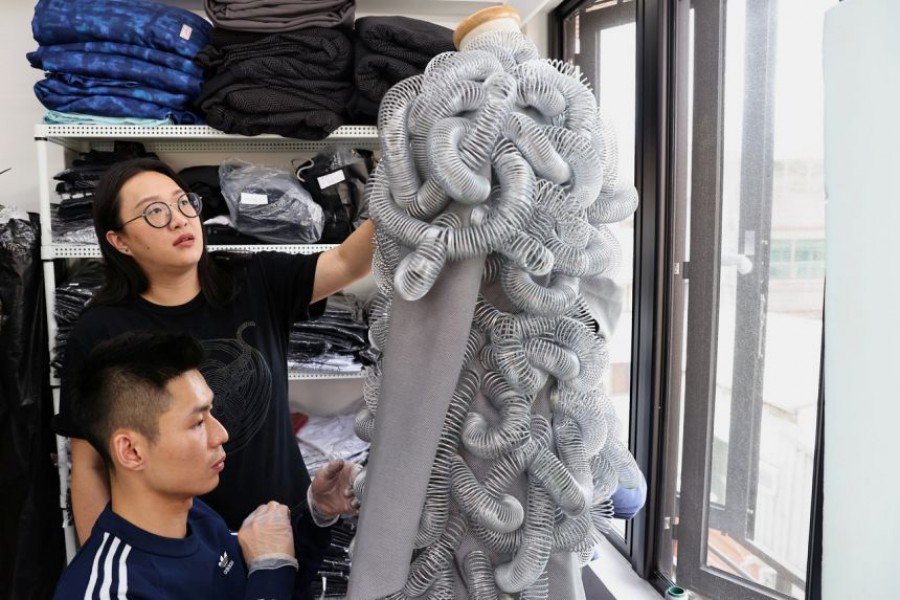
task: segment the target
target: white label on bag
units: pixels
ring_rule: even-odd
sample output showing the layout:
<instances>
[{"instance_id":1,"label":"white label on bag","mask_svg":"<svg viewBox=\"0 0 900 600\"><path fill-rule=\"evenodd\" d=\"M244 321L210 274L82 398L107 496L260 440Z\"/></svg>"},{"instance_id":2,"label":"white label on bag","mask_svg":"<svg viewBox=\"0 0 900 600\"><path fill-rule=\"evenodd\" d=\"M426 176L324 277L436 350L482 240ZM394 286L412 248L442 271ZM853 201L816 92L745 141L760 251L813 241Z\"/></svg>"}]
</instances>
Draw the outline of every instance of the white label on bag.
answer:
<instances>
[{"instance_id":1,"label":"white label on bag","mask_svg":"<svg viewBox=\"0 0 900 600\"><path fill-rule=\"evenodd\" d=\"M318 176L317 181L320 189L324 189L345 180L345 176L343 170L341 169L319 177Z\"/></svg>"},{"instance_id":2,"label":"white label on bag","mask_svg":"<svg viewBox=\"0 0 900 600\"><path fill-rule=\"evenodd\" d=\"M180 33L180 37L185 40L190 40L192 33L192 27L186 24L183 24Z\"/></svg>"},{"instance_id":3,"label":"white label on bag","mask_svg":"<svg viewBox=\"0 0 900 600\"><path fill-rule=\"evenodd\" d=\"M268 198L266 194L250 193L241 193L240 204L257 205L264 205L268 204Z\"/></svg>"}]
</instances>

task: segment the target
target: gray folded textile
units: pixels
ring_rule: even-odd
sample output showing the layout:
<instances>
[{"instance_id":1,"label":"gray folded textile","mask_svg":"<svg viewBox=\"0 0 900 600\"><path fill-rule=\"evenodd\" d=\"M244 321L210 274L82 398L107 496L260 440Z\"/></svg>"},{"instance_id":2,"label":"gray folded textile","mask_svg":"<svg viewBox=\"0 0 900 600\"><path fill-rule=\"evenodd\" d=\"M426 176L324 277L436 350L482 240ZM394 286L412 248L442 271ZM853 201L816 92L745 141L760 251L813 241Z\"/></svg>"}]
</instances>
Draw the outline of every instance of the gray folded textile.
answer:
<instances>
[{"instance_id":1,"label":"gray folded textile","mask_svg":"<svg viewBox=\"0 0 900 600\"><path fill-rule=\"evenodd\" d=\"M208 17L216 26L231 30L265 32L284 32L313 27L339 27L352 28L355 16L355 0L204 0L204 8Z\"/></svg>"},{"instance_id":2,"label":"gray folded textile","mask_svg":"<svg viewBox=\"0 0 900 600\"><path fill-rule=\"evenodd\" d=\"M482 256L447 265L430 292L420 300L411 303L395 296L383 367L384 371L368 468L366 496L360 512L360 526L356 539L348 598L355 600L374 600L401 590L406 581L433 460L450 399L457 385L484 264Z\"/></svg>"}]
</instances>

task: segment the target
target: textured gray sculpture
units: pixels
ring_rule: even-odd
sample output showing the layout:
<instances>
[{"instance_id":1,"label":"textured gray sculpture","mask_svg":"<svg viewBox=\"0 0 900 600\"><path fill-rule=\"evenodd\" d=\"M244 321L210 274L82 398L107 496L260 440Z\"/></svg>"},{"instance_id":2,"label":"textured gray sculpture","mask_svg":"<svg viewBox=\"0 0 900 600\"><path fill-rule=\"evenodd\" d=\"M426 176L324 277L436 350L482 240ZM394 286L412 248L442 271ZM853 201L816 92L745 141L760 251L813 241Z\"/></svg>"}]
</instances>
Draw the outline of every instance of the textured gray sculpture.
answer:
<instances>
[{"instance_id":1,"label":"textured gray sculpture","mask_svg":"<svg viewBox=\"0 0 900 600\"><path fill-rule=\"evenodd\" d=\"M371 463L356 485L363 504L351 571L350 598L499 598L501 594L556 600L583 597L578 569L608 527L612 509L609 499L616 486L637 487L642 475L617 435L618 421L600 386L608 361L604 338L596 332L581 283L608 276L617 267L619 249L606 224L626 218L637 207L634 187L617 187L615 142L598 115L594 95L570 65L540 58L533 44L519 32L515 15L503 6L475 13L457 51L436 56L423 75L400 82L384 98L379 118L383 157L368 184L369 206L378 227L374 275L379 288L370 324L372 342L385 354L382 362L368 373L364 408L357 417L357 435L372 442ZM500 10L496 21L483 16Z\"/></svg>"}]
</instances>

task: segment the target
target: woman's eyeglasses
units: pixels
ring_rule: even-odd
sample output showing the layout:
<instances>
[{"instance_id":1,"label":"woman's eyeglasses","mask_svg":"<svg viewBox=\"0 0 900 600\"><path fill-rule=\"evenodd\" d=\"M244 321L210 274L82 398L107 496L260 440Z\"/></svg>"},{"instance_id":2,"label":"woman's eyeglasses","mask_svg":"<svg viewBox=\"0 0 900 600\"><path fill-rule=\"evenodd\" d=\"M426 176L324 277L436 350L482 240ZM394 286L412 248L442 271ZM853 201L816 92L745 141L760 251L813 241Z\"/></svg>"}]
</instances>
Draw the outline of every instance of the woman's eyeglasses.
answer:
<instances>
[{"instance_id":1,"label":"woman's eyeglasses","mask_svg":"<svg viewBox=\"0 0 900 600\"><path fill-rule=\"evenodd\" d=\"M146 206L140 215L122 223L119 227L119 229L123 228L127 224L142 218L152 227L161 229L166 227L170 224L173 215L171 207L174 203L185 217L192 218L198 217L202 209L202 197L192 192L189 192L179 198L174 202L170 203L159 201L152 202Z\"/></svg>"}]
</instances>

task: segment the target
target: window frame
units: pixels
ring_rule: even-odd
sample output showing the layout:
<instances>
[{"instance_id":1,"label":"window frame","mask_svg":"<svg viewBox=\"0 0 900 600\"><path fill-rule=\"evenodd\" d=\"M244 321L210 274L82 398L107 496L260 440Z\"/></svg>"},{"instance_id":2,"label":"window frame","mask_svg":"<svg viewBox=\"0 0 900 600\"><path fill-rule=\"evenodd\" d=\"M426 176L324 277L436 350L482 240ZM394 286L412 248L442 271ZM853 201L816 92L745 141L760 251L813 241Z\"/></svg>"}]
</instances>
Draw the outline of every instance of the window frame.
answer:
<instances>
[{"instance_id":1,"label":"window frame","mask_svg":"<svg viewBox=\"0 0 900 600\"><path fill-rule=\"evenodd\" d=\"M649 482L646 508L628 524L625 539L609 535L610 542L629 560L635 571L662 592L673 582L658 568L660 559L672 564L673 539L678 539L678 584L722 598L789 598L767 588L705 566L707 525L711 522L728 531L752 531L752 519L740 518L755 501L757 485L728 486L728 510L708 509L714 392L718 320L723 134L725 7L727 0L620 0L620 4L634 4L637 37L635 183L641 200L635 218L635 246L629 446ZM759 147L749 147L744 135L741 163L741 231L748 229L745 222L770 229L772 190L772 136ZM824 393L820 384L819 415L816 431L806 599L819 600L821 578L822 408ZM744 107L745 130L749 119L771 119L773 99L772 56L767 52L753 58L759 62L758 83L768 90L761 105ZM564 20L592 0L566 0L550 15L550 51L564 58ZM712 227L713 243L702 248L695 244L688 263L686 241L676 233L688 217L686 179L691 160L691 228ZM681 397L681 369L668 366L683 364L683 335L691 348L701 341L705 360L695 361L685 374L685 389L706 388L705 402L685 402ZM686 497L668 497L665 487L677 478L678 425L684 410L685 446L681 464L701 464L701 469L683 470L681 490L690 489ZM684 311L689 282L693 283L690 304L698 302L696 287L709 290L704 304L707 318L687 330ZM747 36L774 35L774 0L759 3L756 27ZM693 91L687 88L690 8L701 7L694 31L703 35L694 41ZM729 452L729 472L756 471L754 454L733 459ZM746 196L763 193L765 205L745 214ZM694 91L691 141L681 131L688 122L689 95ZM761 391L744 411L758 415L762 404ZM767 249L754 268L767 274L769 258ZM753 189L746 182L760 178L768 184L765 190ZM745 445L759 430L758 418L750 435L738 432ZM687 435L689 422L693 433L700 430L704 435ZM696 94L700 88L707 93L704 99Z\"/></svg>"},{"instance_id":2,"label":"window frame","mask_svg":"<svg viewBox=\"0 0 900 600\"><path fill-rule=\"evenodd\" d=\"M662 353L665 348L667 312L663 300L668 289L665 283L669 253L665 244L668 188L668 140L670 127L667 113L669 85L667 14L669 3L652 0L619 0L618 5L601 9L609 16L607 26L636 22L636 84L635 185L640 199L634 221L634 260L632 310L632 345L629 435L629 447L647 480L648 488L645 508L627 523L624 539L615 534L606 536L611 544L628 559L635 571L644 579L651 579L654 564L652 547L659 511L652 509L658 498L655 472L660 466L660 388L663 384ZM564 39L565 19L593 0L565 0L551 13L549 38L552 55L561 59L565 56ZM633 12L634 19L626 18L625 11Z\"/></svg>"}]
</instances>

